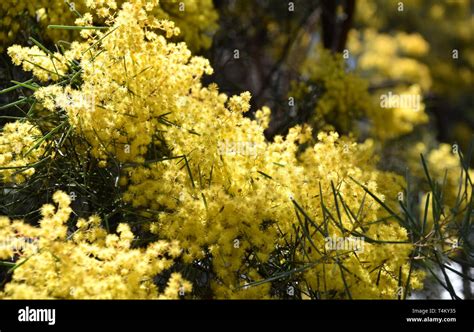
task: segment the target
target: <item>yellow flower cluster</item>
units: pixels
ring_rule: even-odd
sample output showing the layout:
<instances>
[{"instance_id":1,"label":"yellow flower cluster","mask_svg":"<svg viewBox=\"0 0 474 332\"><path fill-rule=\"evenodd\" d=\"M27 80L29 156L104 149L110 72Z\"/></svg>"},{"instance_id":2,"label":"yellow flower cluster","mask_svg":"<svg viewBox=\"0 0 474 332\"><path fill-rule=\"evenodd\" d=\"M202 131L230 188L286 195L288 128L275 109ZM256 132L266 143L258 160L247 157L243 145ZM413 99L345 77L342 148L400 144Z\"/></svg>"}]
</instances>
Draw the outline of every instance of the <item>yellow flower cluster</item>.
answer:
<instances>
[{"instance_id":1,"label":"yellow flower cluster","mask_svg":"<svg viewBox=\"0 0 474 332\"><path fill-rule=\"evenodd\" d=\"M36 46L30 47L22 47L18 45L13 45L8 49L8 53L11 58L14 65L22 65L22 68L26 71L32 71L35 76L40 80L44 82L50 80L56 81L65 75L68 69L67 62L67 58L58 52L49 55L47 54Z\"/></svg>"},{"instance_id":2,"label":"yellow flower cluster","mask_svg":"<svg viewBox=\"0 0 474 332\"><path fill-rule=\"evenodd\" d=\"M245 266L246 255L251 250L259 261L264 262L268 260L276 245L283 245L291 237L278 237L277 228L284 234L289 234L297 221L296 216L287 212L293 209L292 199L302 206L318 225L324 224L320 194L329 199L324 206L336 216L336 205L331 200L331 182L337 185L338 191L350 211L363 211L357 221L350 214L342 216L343 230L329 221L328 231L330 236L347 237L354 232L382 242L378 243L366 243L364 252L356 256L352 253L340 259L340 263L352 273L344 278L353 290L352 296L359 298L396 297L398 271L402 267L402 277L406 280L409 268L407 259L412 249L411 245L402 243L388 244L382 241L404 242L407 238L406 231L394 222L376 222L384 216L383 210L364 194L364 190L351 181L350 176L365 182L373 192L386 197L387 204L393 205L402 180L393 174L376 171L371 142L359 145L347 139L339 139L337 134L318 134L320 142L297 158L297 139L305 139L300 127L291 130L286 140L277 137L276 142L268 145L254 158L227 155L209 154L210 149L216 151L215 143L209 146L212 133L187 140L189 146L205 146L202 156L197 150L192 155L191 172L199 176L194 187L190 184L189 175L180 162L166 161L131 171L130 176L132 183L124 197L138 207L166 210L158 214L158 221L150 226L152 231L170 238L179 238L185 248L184 261L203 258L205 254L203 248L208 247L214 258L213 267L218 277L213 286L218 297L268 297L268 285L245 289L246 281L240 278L241 273L247 274L252 281L259 281L258 272ZM302 251L298 253L298 259L313 262L328 260L308 270L303 277L314 290L344 293L344 282L334 260L323 255L326 237L316 231L312 239L318 249L308 254ZM262 131L254 122L244 127L252 133L254 139L263 139ZM420 287L420 274L413 273L412 288ZM240 133L226 131L229 140ZM361 202L365 199L367 205L361 208ZM274 226L265 227L265 220ZM234 123L234 128L238 128L240 123ZM224 130L216 126L216 131Z\"/></svg>"},{"instance_id":3,"label":"yellow flower cluster","mask_svg":"<svg viewBox=\"0 0 474 332\"><path fill-rule=\"evenodd\" d=\"M403 32L398 32L394 35L379 33L370 27L359 32L354 30L349 37L349 49L358 59L357 65L362 71L371 71L371 83L382 83L386 80L393 80L398 81L402 84L413 83L419 84L423 91L427 91L432 85L429 68L425 65L416 59L428 53L429 45L420 34L407 34Z\"/></svg>"},{"instance_id":4,"label":"yellow flower cluster","mask_svg":"<svg viewBox=\"0 0 474 332\"><path fill-rule=\"evenodd\" d=\"M302 74L308 77L309 84L316 84L322 90L318 92L310 91L308 83L298 83L293 85L290 95L300 102L309 95L316 93L320 93L316 102L314 113L309 122L314 128L335 129L347 133L358 134L358 128L355 121L365 119L370 121L372 134L382 140L391 139L412 132L414 127L427 122L428 118L424 110L424 105L422 101L422 92L419 84L407 85L397 85L393 90L381 89L379 95L369 93L369 82L362 77L367 68L363 66L351 71L342 54L332 54L328 51L319 47L315 49L312 56L306 61L302 69ZM409 50L413 49L413 36L400 35L399 38L409 40L401 44Z\"/></svg>"},{"instance_id":5,"label":"yellow flower cluster","mask_svg":"<svg viewBox=\"0 0 474 332\"><path fill-rule=\"evenodd\" d=\"M395 211L397 193L402 190L403 180L395 174L377 171L375 165L378 161L373 154L374 142L369 140L362 144L357 144L346 138L339 138L336 134L328 135L320 133L317 138L321 141L311 149L306 150L301 157L306 176L301 193L303 197L296 199L304 211L324 230L320 231L313 227L313 250L299 253L302 260L306 257L311 257L310 262L320 262L306 272L304 280L308 282L313 291L333 291L343 295L346 283L353 298L395 298L397 290L397 278L400 268L402 279L406 280L409 269L407 258L412 249L411 245L402 243L407 239L407 231L394 221L384 222L379 221L387 213L367 197L363 189L352 182L350 178L358 179L367 185L369 189ZM324 245L327 236L340 239L364 237L364 248L355 255L350 248L329 251ZM416 272L411 282L413 288L421 287L422 275ZM331 194L334 190L341 199L332 199ZM295 186L293 190L297 191L298 181L294 179ZM331 259L326 258L327 253Z\"/></svg>"},{"instance_id":6,"label":"yellow flower cluster","mask_svg":"<svg viewBox=\"0 0 474 332\"><path fill-rule=\"evenodd\" d=\"M127 3L117 16L114 27L115 31L109 34L99 32L86 43L80 44L77 49L86 49L95 42L95 38L103 38L100 51L81 53L81 67L83 83L80 91L67 86L64 90L58 86L41 89L36 92L36 97L44 102L44 106L53 111L58 107L65 109L73 126L77 127L93 147L93 155L104 160L113 155L120 161L142 162L148 145L158 142L158 133L166 128L165 123L173 122L175 117L180 114L190 89L199 89L199 78L205 73L213 73L206 59L195 57L191 58L191 53L183 43L175 44L166 42L164 37L144 28L164 29L167 34L173 34L174 26L170 21L167 25L151 16L147 16L145 10L137 5ZM11 54L17 63L20 55ZM10 47L10 52L16 51ZM20 58L25 61L25 57Z\"/></svg>"},{"instance_id":7,"label":"yellow flower cluster","mask_svg":"<svg viewBox=\"0 0 474 332\"><path fill-rule=\"evenodd\" d=\"M44 153L44 144L39 144L35 147L36 142L42 137L40 130L29 122L24 122L16 121L5 125L0 133L0 177L2 181L7 182L22 183L28 177L35 173L35 169L29 165L39 161Z\"/></svg>"},{"instance_id":8,"label":"yellow flower cluster","mask_svg":"<svg viewBox=\"0 0 474 332\"><path fill-rule=\"evenodd\" d=\"M377 88L377 95L373 95L373 107L367 109L367 114L372 123L374 135L383 140L392 139L412 132L415 126L426 123L429 119L424 111L424 106L421 95L431 87L431 77L428 67L419 61L418 58L427 54L429 49L428 43L418 34L409 34L400 31L394 35L379 33L375 29L368 28L361 31L352 30L349 36L348 49L356 60L358 69L364 74L370 74L370 84ZM412 99L410 105L400 103L400 105L394 104L390 107L383 105L382 99L391 94L402 100Z\"/></svg>"},{"instance_id":9,"label":"yellow flower cluster","mask_svg":"<svg viewBox=\"0 0 474 332\"><path fill-rule=\"evenodd\" d=\"M466 189L466 173L461 164L461 160L458 154L459 146L442 143L436 148L430 150L424 143L420 142L412 147L408 153L408 160L410 169L418 178L426 178L420 159L420 154L423 154L430 173L431 180L436 182L441 185L444 184L443 193L444 200L447 206L455 206L456 197ZM470 169L468 175L472 180L474 177L474 170ZM468 189L466 194L471 195Z\"/></svg>"},{"instance_id":10,"label":"yellow flower cluster","mask_svg":"<svg viewBox=\"0 0 474 332\"><path fill-rule=\"evenodd\" d=\"M31 27L36 23L41 27L45 34L45 37L55 41L62 40L67 40L71 38L71 31L55 29L46 29L47 25L52 24L65 23L73 23L75 18L77 17L72 8L76 10L81 11L85 9L83 1L63 0L37 0L33 1L15 0L2 0L0 7L0 17L2 17L0 28L0 52L2 52L18 38L19 31L32 31Z\"/></svg>"},{"instance_id":11,"label":"yellow flower cluster","mask_svg":"<svg viewBox=\"0 0 474 332\"><path fill-rule=\"evenodd\" d=\"M353 37L363 35L366 26L384 32L381 36L389 37L392 43L399 45L398 60L393 58L387 58L392 65L409 65L412 78L419 77L418 83L424 91L425 87L422 81L426 83L433 82L429 92L450 99L447 103L454 107L470 93L470 88L473 84L472 77L472 69L474 65L474 50L472 40L472 21L469 12L471 1L439 1L435 3L420 1L374 0L366 0L358 3L356 12L355 25L360 28L359 32L353 32ZM355 52L353 41L360 38L350 38L350 48ZM375 58L373 51L369 51L369 58ZM463 142L469 142L472 131ZM423 64L423 66L415 65L413 60ZM385 61L382 51L380 62ZM403 40L403 44L398 43L395 39ZM428 67L431 80L426 74ZM455 136L458 141L462 140L461 136ZM394 33L401 30L409 33ZM409 61L399 62L405 57ZM428 53L427 41L431 47ZM409 57L407 51L413 51ZM404 36L409 38L401 38L397 36ZM373 47L367 44L367 49ZM402 70L407 71L406 67Z\"/></svg>"},{"instance_id":12,"label":"yellow flower cluster","mask_svg":"<svg viewBox=\"0 0 474 332\"><path fill-rule=\"evenodd\" d=\"M249 110L250 93L229 97L219 92L216 85L202 86L201 77L213 71L206 59L193 56L184 43L173 44L155 30L164 30L169 37L175 33L174 25L146 14L154 9L152 2L137 0L125 4L111 23L110 30L94 32L82 45L87 50L78 57L83 82L79 90L68 86L51 86L37 91L35 96L51 110L64 109L76 131L91 145L94 156L105 162L119 163L122 170L120 184L126 187L123 198L141 213L156 218L148 225L149 230L170 241L180 241L184 264L212 256L212 289L217 298L270 298L270 284L250 285L263 279L261 267L270 261L275 249L295 240L294 231L302 228L298 221L304 209L306 224L311 217L316 228L324 226L325 233L311 231L307 235L315 247L297 247L297 261L313 264L301 273L303 287L323 293L323 297L344 296L347 284L356 298L394 298L397 291L399 270L404 281L408 274L408 258L413 248L405 242L408 234L370 197L351 178L356 179L395 209L397 194L404 182L397 175L376 170L372 140L359 144L334 132L318 134L315 144L310 126L298 126L291 129L286 137L277 136L272 143L266 141L263 132L268 123L270 109L262 108L254 121L243 115ZM149 277L169 266L166 260L151 261L159 252L155 243L147 251L129 248L133 236L125 225L118 229L119 235L107 235L91 226L97 234L86 241L73 235L72 241L65 240L63 231L61 252L41 251L42 258L35 269L48 276L41 266L43 261L55 262L48 252L75 257L74 266L85 266L101 277L105 267L96 263L98 272L90 266L88 253L92 252L103 261L111 257L114 283L133 281L128 289L118 286L109 289L109 278L98 277L93 280L106 280L95 284L84 276L81 282L91 288L81 289L78 297L93 297L98 291L111 297L148 297L154 290L150 280L137 279L128 261L141 268L141 277ZM345 252L326 253L324 248L326 236L346 237L358 235L368 239L363 253ZM56 283L57 279L46 279L29 270L31 283L41 283L43 289L63 289L56 297L65 297L68 282ZM191 287L177 276L171 276L169 296L175 293L179 283L185 290ZM27 295L21 283L10 283L7 290ZM420 287L421 275L416 272L412 274L411 288ZM61 280L83 275L81 270L61 274ZM78 224L79 236L86 236L83 230L86 221ZM299 151L300 143L309 143L309 149ZM74 102L94 96L92 103ZM69 262L60 261L59 265L71 270ZM31 296L38 296L33 286ZM125 277L118 277L123 269ZM329 213L335 220L328 220Z\"/></svg>"},{"instance_id":13,"label":"yellow flower cluster","mask_svg":"<svg viewBox=\"0 0 474 332\"><path fill-rule=\"evenodd\" d=\"M132 249L134 236L127 224L120 224L117 229L117 234L108 234L100 225L100 218L94 215L88 219L78 219L77 230L71 234L67 233L67 223L71 216L70 197L62 192L56 192L52 200L57 204L57 208L51 204L44 205L41 210L42 217L39 227L35 227L18 220L11 220L6 217L0 217L0 259L16 259L11 280L0 294L0 298L27 299L83 299L98 298L102 299L167 298L174 299L191 293L191 285L178 274L173 273L163 293L159 293L153 281L154 276L173 266L173 259L180 255L181 250L177 242L158 241L150 244L144 249Z\"/></svg>"},{"instance_id":14,"label":"yellow flower cluster","mask_svg":"<svg viewBox=\"0 0 474 332\"><path fill-rule=\"evenodd\" d=\"M423 154L430 176L430 180L440 188L439 198L435 198L432 188L426 184L425 191L421 197L419 205L419 212L421 216L426 216L426 225L423 232L428 242L430 238L437 236L437 228L443 236L443 241L438 245L444 252L454 254L460 245L459 240L459 234L455 231L466 221L464 212L459 214L457 211L464 211L469 208L472 195L472 183L470 183L474 177L474 170L468 169L468 175L463 167L457 150L460 148L456 145L451 145L443 143L436 148L430 150L425 144L420 142L413 146L408 152L408 163L411 171L416 177L427 179L420 161L420 154ZM442 205L443 212L439 217L439 219L435 225L433 212L440 202ZM454 205L457 209L451 209Z\"/></svg>"},{"instance_id":15,"label":"yellow flower cluster","mask_svg":"<svg viewBox=\"0 0 474 332\"><path fill-rule=\"evenodd\" d=\"M368 110L368 116L372 123L374 135L382 140L386 140L396 138L402 135L411 133L416 126L424 124L428 122L428 116L425 112L425 105L423 102L421 89L419 85L415 84L407 87L399 87L387 91L385 88L378 98L379 107L374 107Z\"/></svg>"},{"instance_id":16,"label":"yellow flower cluster","mask_svg":"<svg viewBox=\"0 0 474 332\"><path fill-rule=\"evenodd\" d=\"M353 71L348 71L346 63L340 54L334 55L321 47L318 47L310 58L303 64L302 74L310 78L310 80L321 84L323 89L322 95L317 101L317 105L310 123L316 128L321 128L326 124L334 125L337 129L348 133L354 126L354 120L360 118L367 113L369 109L373 108L372 100L367 90L369 84ZM295 90L297 100L302 91Z\"/></svg>"},{"instance_id":17,"label":"yellow flower cluster","mask_svg":"<svg viewBox=\"0 0 474 332\"><path fill-rule=\"evenodd\" d=\"M74 37L74 30L54 29L47 29L47 25L73 25L75 21L79 25L90 25L94 22L101 23L106 19L115 14L125 1L121 0L116 1L112 0L105 1L101 0L37 0L33 1L17 0L3 0L0 6L0 15L2 19L0 27L0 52L3 52L4 48L14 42L19 31L29 31L27 27L31 26L34 21L43 29L45 36L54 42L61 40L69 40ZM182 34L183 38L192 50L206 49L210 47L212 40L212 35L217 27L218 15L213 6L212 0L166 0L160 1L158 7L158 1L150 1L149 8L153 8L152 14L156 17L164 20L171 19L175 22ZM85 12L90 8L94 10L94 18Z\"/></svg>"}]
</instances>

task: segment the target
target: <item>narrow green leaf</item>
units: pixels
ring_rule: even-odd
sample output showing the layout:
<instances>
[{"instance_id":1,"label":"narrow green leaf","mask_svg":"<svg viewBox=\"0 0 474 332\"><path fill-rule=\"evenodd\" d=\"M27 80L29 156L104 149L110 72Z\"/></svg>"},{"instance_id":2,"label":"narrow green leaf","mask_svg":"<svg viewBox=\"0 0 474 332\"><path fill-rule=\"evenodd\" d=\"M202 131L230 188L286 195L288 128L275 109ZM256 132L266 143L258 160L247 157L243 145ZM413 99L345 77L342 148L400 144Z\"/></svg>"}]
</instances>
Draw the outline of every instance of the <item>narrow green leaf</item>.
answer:
<instances>
[{"instance_id":1,"label":"narrow green leaf","mask_svg":"<svg viewBox=\"0 0 474 332\"><path fill-rule=\"evenodd\" d=\"M51 130L51 131L42 137L38 140L36 142L24 155L25 157L29 155L32 151L39 147L43 142L49 138L56 132L61 128L67 124L67 121L66 121L64 122L63 122L59 125Z\"/></svg>"},{"instance_id":2,"label":"narrow green leaf","mask_svg":"<svg viewBox=\"0 0 474 332\"><path fill-rule=\"evenodd\" d=\"M10 92L23 86L22 84L28 84L33 82L33 79L30 79L22 83L18 83L13 86L10 87L2 90L0 90L0 94L2 94Z\"/></svg>"},{"instance_id":3,"label":"narrow green leaf","mask_svg":"<svg viewBox=\"0 0 474 332\"><path fill-rule=\"evenodd\" d=\"M103 26L77 26L59 25L48 25L47 28L49 29L53 29L72 30L105 30L110 28L111 27Z\"/></svg>"},{"instance_id":4,"label":"narrow green leaf","mask_svg":"<svg viewBox=\"0 0 474 332\"><path fill-rule=\"evenodd\" d=\"M261 171L257 170L258 173L269 179L274 179L272 177Z\"/></svg>"}]
</instances>

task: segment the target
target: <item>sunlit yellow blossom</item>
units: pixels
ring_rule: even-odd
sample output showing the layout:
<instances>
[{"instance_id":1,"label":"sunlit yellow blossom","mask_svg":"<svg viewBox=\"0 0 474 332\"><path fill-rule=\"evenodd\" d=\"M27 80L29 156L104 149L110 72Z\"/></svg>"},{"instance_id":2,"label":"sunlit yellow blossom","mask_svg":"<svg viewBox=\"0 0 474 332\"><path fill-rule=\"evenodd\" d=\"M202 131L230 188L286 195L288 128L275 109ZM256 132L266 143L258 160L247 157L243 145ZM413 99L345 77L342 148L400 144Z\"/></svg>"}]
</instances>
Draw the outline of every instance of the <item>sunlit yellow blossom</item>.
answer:
<instances>
[{"instance_id":1,"label":"sunlit yellow blossom","mask_svg":"<svg viewBox=\"0 0 474 332\"><path fill-rule=\"evenodd\" d=\"M52 205L45 205L42 210L43 217L40 222L40 227L34 227L17 220L10 220L5 217L0 217L0 238L5 239L16 239L17 243L9 241L10 247L6 247L3 241L0 247L0 259L11 259L14 249L21 249L19 258L11 280L0 294L0 298L27 299L46 299L50 298L69 299L85 299L98 298L102 299L159 298L176 298L191 294L192 285L178 274L172 275L164 292L160 294L152 278L173 265L172 260L163 257L170 245L164 242L151 243L147 248L137 249L130 249L133 236L127 224L119 224L117 231L120 235L120 246L115 246L113 241L107 241L117 236L113 234L107 235L100 225L100 220L97 216L90 217L88 221L81 218L77 224L78 229L72 238L67 235L67 224L71 213L69 196L62 192L56 192L52 199L58 206L56 211ZM29 241L17 242L28 237Z\"/></svg>"},{"instance_id":2,"label":"sunlit yellow blossom","mask_svg":"<svg viewBox=\"0 0 474 332\"><path fill-rule=\"evenodd\" d=\"M0 26L0 52L17 40L20 29L28 30L24 23L23 16L29 16L31 20L37 21L45 37L55 42L62 40L70 40L77 35L77 31L61 29L47 29L47 25L71 25L75 23L81 26L102 25L104 20L115 14L125 2L124 0L112 1L92 0L37 0L33 1L19 0L3 0L0 9L0 15L2 19ZM180 35L193 50L205 49L210 47L212 40L212 35L216 29L218 16L211 0L171 0L159 2L155 1L145 2L150 14L160 19L173 19L177 26L176 33L180 30ZM86 36L90 34L91 30L82 30L80 34ZM91 14L85 11L93 9Z\"/></svg>"},{"instance_id":3,"label":"sunlit yellow blossom","mask_svg":"<svg viewBox=\"0 0 474 332\"><path fill-rule=\"evenodd\" d=\"M35 172L35 168L29 166L39 161L44 152L44 144L38 141L42 136L40 131L35 126L28 122L22 122L16 121L5 125L0 133L0 168L0 176L3 181L21 183ZM39 142L36 147L36 142Z\"/></svg>"}]
</instances>

